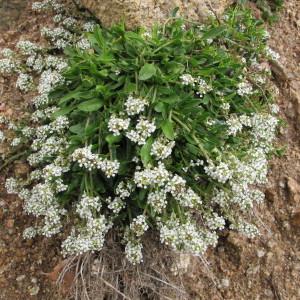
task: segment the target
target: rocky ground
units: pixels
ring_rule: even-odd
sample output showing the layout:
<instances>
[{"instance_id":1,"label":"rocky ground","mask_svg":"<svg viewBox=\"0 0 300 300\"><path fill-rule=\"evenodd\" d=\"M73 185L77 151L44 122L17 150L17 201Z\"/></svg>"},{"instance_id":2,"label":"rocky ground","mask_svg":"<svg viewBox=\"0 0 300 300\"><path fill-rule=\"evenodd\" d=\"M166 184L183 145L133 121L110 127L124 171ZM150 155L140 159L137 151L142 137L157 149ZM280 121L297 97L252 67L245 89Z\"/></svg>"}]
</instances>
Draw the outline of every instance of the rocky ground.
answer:
<instances>
[{"instance_id":1,"label":"rocky ground","mask_svg":"<svg viewBox=\"0 0 300 300\"><path fill-rule=\"evenodd\" d=\"M270 26L271 46L281 54L280 64L272 64L274 79L280 91L279 102L282 118L286 124L280 131L278 143L286 147L286 151L282 157L275 158L271 163L269 181L266 191L266 202L255 213L262 227L262 236L255 240L248 240L234 233L224 232L216 249L208 253L205 262L192 258L187 269L183 269L180 275L189 293L188 299L300 299L300 240L299 236L300 228L300 106L300 2L296 0L287 0L280 16L280 21ZM61 265L62 259L59 254L59 245L52 239L37 238L33 241L22 240L22 231L34 221L23 214L20 200L6 194L2 184L7 174L1 173L0 180L0 299L11 300L27 299L56 300L61 299L54 292L53 280L57 278L55 266ZM39 42L38 30L48 22L49 17L32 13L29 8L31 1L19 0L0 0L0 47L12 47L20 37ZM13 80L0 77L0 112L17 118L26 108L28 100L16 91ZM21 173L27 172L26 166L20 162L11 166L11 173ZM169 300L175 298L169 295Z\"/></svg>"}]
</instances>

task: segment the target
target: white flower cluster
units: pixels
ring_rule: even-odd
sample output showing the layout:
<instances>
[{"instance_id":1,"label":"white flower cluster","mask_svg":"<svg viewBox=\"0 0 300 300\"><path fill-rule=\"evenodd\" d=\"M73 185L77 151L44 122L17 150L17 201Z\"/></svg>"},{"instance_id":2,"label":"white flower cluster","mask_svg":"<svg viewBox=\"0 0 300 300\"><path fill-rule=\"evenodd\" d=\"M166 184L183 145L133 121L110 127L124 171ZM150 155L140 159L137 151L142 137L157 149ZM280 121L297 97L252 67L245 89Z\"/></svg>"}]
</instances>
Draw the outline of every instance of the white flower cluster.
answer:
<instances>
[{"instance_id":1,"label":"white flower cluster","mask_svg":"<svg viewBox=\"0 0 300 300\"><path fill-rule=\"evenodd\" d=\"M20 186L20 185L16 179L12 177L8 178L7 178L5 182L5 186L7 193L12 194L17 194L19 190Z\"/></svg>"},{"instance_id":2,"label":"white flower cluster","mask_svg":"<svg viewBox=\"0 0 300 300\"><path fill-rule=\"evenodd\" d=\"M37 45L36 44L26 40L21 40L16 44L16 48L24 55L30 55L34 54L40 50L41 48Z\"/></svg>"},{"instance_id":3,"label":"white flower cluster","mask_svg":"<svg viewBox=\"0 0 300 300\"><path fill-rule=\"evenodd\" d=\"M165 138L164 137L160 137L154 141L151 148L151 155L153 155L159 160L161 160L165 159L170 156L175 145L175 142L173 141L169 141Z\"/></svg>"},{"instance_id":4,"label":"white flower cluster","mask_svg":"<svg viewBox=\"0 0 300 300\"><path fill-rule=\"evenodd\" d=\"M118 214L121 210L125 208L125 203L120 197L116 197L109 203L108 207L114 214Z\"/></svg>"},{"instance_id":5,"label":"white flower cluster","mask_svg":"<svg viewBox=\"0 0 300 300\"><path fill-rule=\"evenodd\" d=\"M78 231L77 235L74 229L67 238L62 244L63 253L65 256L70 255L79 255L89 251L100 251L103 247L105 235L111 226L107 222L105 217L101 214L99 217L91 218L87 219L86 225L79 229L79 233Z\"/></svg>"},{"instance_id":6,"label":"white flower cluster","mask_svg":"<svg viewBox=\"0 0 300 300\"><path fill-rule=\"evenodd\" d=\"M12 147L15 147L21 144L21 138L19 137L17 137L13 139L10 144Z\"/></svg>"},{"instance_id":7,"label":"white flower cluster","mask_svg":"<svg viewBox=\"0 0 300 300\"><path fill-rule=\"evenodd\" d=\"M20 89L20 91L25 92L27 92L31 90L33 86L33 80L32 76L29 75L24 73L20 73L16 83L16 87Z\"/></svg>"},{"instance_id":8,"label":"white flower cluster","mask_svg":"<svg viewBox=\"0 0 300 300\"><path fill-rule=\"evenodd\" d=\"M124 131L127 130L130 124L130 120L129 118L125 118L127 119L117 117L114 115L112 115L109 120L108 123L109 132L110 131L114 133L112 134L116 136L120 135L120 131Z\"/></svg>"},{"instance_id":9,"label":"white flower cluster","mask_svg":"<svg viewBox=\"0 0 300 300\"><path fill-rule=\"evenodd\" d=\"M55 136L51 136L44 141L34 141L32 145L32 151L38 151L29 155L27 159L29 163L31 166L35 166L42 162L47 158L64 152L68 143L67 142L65 138L63 138Z\"/></svg>"},{"instance_id":10,"label":"white flower cluster","mask_svg":"<svg viewBox=\"0 0 300 300\"><path fill-rule=\"evenodd\" d=\"M157 167L151 168L147 168L141 171L136 171L134 175L134 181L137 186L137 187L146 188L150 186L162 186L168 181L170 177L170 173L166 169L164 165L165 164L159 163Z\"/></svg>"},{"instance_id":11,"label":"white flower cluster","mask_svg":"<svg viewBox=\"0 0 300 300\"><path fill-rule=\"evenodd\" d=\"M138 237L140 237L147 231L149 227L146 221L146 219L144 215L140 215L133 219L133 220L130 224L130 228L133 233Z\"/></svg>"},{"instance_id":12,"label":"white flower cluster","mask_svg":"<svg viewBox=\"0 0 300 300\"><path fill-rule=\"evenodd\" d=\"M205 222L206 226L211 230L220 230L224 229L225 225L225 219L221 216L220 216L216 213L212 213L211 215L207 216L206 215Z\"/></svg>"},{"instance_id":13,"label":"white flower cluster","mask_svg":"<svg viewBox=\"0 0 300 300\"><path fill-rule=\"evenodd\" d=\"M215 246L218 238L216 232L205 232L196 227L196 225L189 220L184 223L177 219L173 218L164 223L161 224L160 231L160 238L161 242L172 247L175 251L182 251L194 254L195 255L202 255L210 245Z\"/></svg>"},{"instance_id":14,"label":"white flower cluster","mask_svg":"<svg viewBox=\"0 0 300 300\"><path fill-rule=\"evenodd\" d=\"M61 12L63 9L63 5L61 4L56 0L43 0L45 1L33 2L32 5L32 10L34 10L39 12L47 10L52 9L57 12Z\"/></svg>"},{"instance_id":15,"label":"white flower cluster","mask_svg":"<svg viewBox=\"0 0 300 300\"><path fill-rule=\"evenodd\" d=\"M134 265L141 263L143 260L142 250L143 246L141 242L135 241L128 241L125 247L125 251L126 257L130 263L131 263Z\"/></svg>"},{"instance_id":16,"label":"white flower cluster","mask_svg":"<svg viewBox=\"0 0 300 300\"><path fill-rule=\"evenodd\" d=\"M63 28L59 27L51 29L51 28L44 27L41 31L42 35L46 37L55 47L59 49L63 49L66 47L71 45L71 42L73 37L71 33L67 30Z\"/></svg>"},{"instance_id":17,"label":"white flower cluster","mask_svg":"<svg viewBox=\"0 0 300 300\"><path fill-rule=\"evenodd\" d=\"M237 115L232 114L226 121L226 125L228 126L228 130L227 131L228 135L236 136L238 133L242 131L243 127L243 125L240 119Z\"/></svg>"},{"instance_id":18,"label":"white flower cluster","mask_svg":"<svg viewBox=\"0 0 300 300\"><path fill-rule=\"evenodd\" d=\"M208 84L205 80L199 77L197 79L197 91L196 93L201 97L202 97L209 92L213 90L212 86Z\"/></svg>"},{"instance_id":19,"label":"white flower cluster","mask_svg":"<svg viewBox=\"0 0 300 300\"><path fill-rule=\"evenodd\" d=\"M39 95L34 98L33 98L32 102L37 108L45 106L49 104L49 99L47 94L43 94Z\"/></svg>"},{"instance_id":20,"label":"white flower cluster","mask_svg":"<svg viewBox=\"0 0 300 300\"><path fill-rule=\"evenodd\" d=\"M250 148L245 159L243 161L233 156L226 162L222 162L217 166L211 165L205 168L206 173L212 178L222 183L229 183L229 188L226 192L222 190L216 191L212 201L217 203L223 207L230 204L238 205L239 208L245 211L253 206L254 203L261 203L264 199L264 194L260 191L251 187L254 185L267 183L267 158L264 149L258 148Z\"/></svg>"},{"instance_id":21,"label":"white flower cluster","mask_svg":"<svg viewBox=\"0 0 300 300\"><path fill-rule=\"evenodd\" d=\"M152 208L156 213L162 213L162 211L166 208L167 204L167 194L165 190L157 190L149 193L147 198L147 202Z\"/></svg>"},{"instance_id":22,"label":"white flower cluster","mask_svg":"<svg viewBox=\"0 0 300 300\"><path fill-rule=\"evenodd\" d=\"M145 107L149 104L147 100L142 98L136 98L131 95L127 98L127 99L125 103L125 109L128 115L131 116L136 115L144 111Z\"/></svg>"},{"instance_id":23,"label":"white flower cluster","mask_svg":"<svg viewBox=\"0 0 300 300\"><path fill-rule=\"evenodd\" d=\"M17 66L12 58L2 58L4 59L0 59L0 73L6 74L10 74L14 72L15 71Z\"/></svg>"},{"instance_id":24,"label":"white flower cluster","mask_svg":"<svg viewBox=\"0 0 300 300\"><path fill-rule=\"evenodd\" d=\"M225 121L228 127L228 135L236 136L240 132L241 132L245 126L249 129L253 139L254 144L263 148L268 149L271 145L276 135L276 131L278 124L278 119L274 116L270 114L252 114L251 116L243 115L240 116L232 115ZM279 111L275 106L275 112Z\"/></svg>"},{"instance_id":25,"label":"white flower cluster","mask_svg":"<svg viewBox=\"0 0 300 300\"><path fill-rule=\"evenodd\" d=\"M5 141L5 136L2 130L0 130L0 143L3 143L4 139Z\"/></svg>"},{"instance_id":26,"label":"white flower cluster","mask_svg":"<svg viewBox=\"0 0 300 300\"><path fill-rule=\"evenodd\" d=\"M139 118L139 119L137 122L135 130L130 130L130 131L126 133L127 138L136 143L139 145L142 145L146 143L147 138L151 136L151 135L156 129L155 123L152 121L147 121L149 120L143 118Z\"/></svg>"},{"instance_id":27,"label":"white flower cluster","mask_svg":"<svg viewBox=\"0 0 300 300\"><path fill-rule=\"evenodd\" d=\"M43 72L40 77L39 82L38 88L37 88L39 93L43 95L43 94L47 94L54 88L58 85L64 83L64 77L57 71L48 69Z\"/></svg>"},{"instance_id":28,"label":"white flower cluster","mask_svg":"<svg viewBox=\"0 0 300 300\"><path fill-rule=\"evenodd\" d=\"M8 48L3 48L2 50L1 48L0 54L5 58L11 58L15 55L14 51Z\"/></svg>"},{"instance_id":29,"label":"white flower cluster","mask_svg":"<svg viewBox=\"0 0 300 300\"><path fill-rule=\"evenodd\" d=\"M75 27L77 23L77 20L75 18L71 17L68 17L64 19L62 23L63 26L67 28L71 29Z\"/></svg>"},{"instance_id":30,"label":"white flower cluster","mask_svg":"<svg viewBox=\"0 0 300 300\"><path fill-rule=\"evenodd\" d=\"M213 164L215 163L211 161L209 161L207 166L204 167L205 172L207 175L221 183L225 183L230 179L232 178L233 172L233 171L227 163L221 162L217 165Z\"/></svg>"},{"instance_id":31,"label":"white flower cluster","mask_svg":"<svg viewBox=\"0 0 300 300\"><path fill-rule=\"evenodd\" d=\"M39 233L48 237L58 233L62 229L61 216L65 214L65 210L60 208L54 193L52 186L47 183L39 183L32 188L31 191L24 189L17 195L25 201L24 205L24 209L27 213L38 217L40 216L44 216L44 225L37 229Z\"/></svg>"},{"instance_id":32,"label":"white flower cluster","mask_svg":"<svg viewBox=\"0 0 300 300\"><path fill-rule=\"evenodd\" d=\"M196 92L197 95L201 97L202 97L209 92L213 90L213 87L209 84L203 79L201 77L195 78L192 75L188 74L184 74L180 76L181 84L185 86L190 86L194 88L195 88Z\"/></svg>"},{"instance_id":33,"label":"white flower cluster","mask_svg":"<svg viewBox=\"0 0 300 300\"><path fill-rule=\"evenodd\" d=\"M38 233L36 229L37 228L31 227L26 228L23 232L23 238L26 239L33 239Z\"/></svg>"},{"instance_id":34,"label":"white flower cluster","mask_svg":"<svg viewBox=\"0 0 300 300\"><path fill-rule=\"evenodd\" d=\"M79 202L76 206L76 213L83 219L92 219L96 214L100 212L101 206L100 198L99 196L93 197L88 196L87 194L83 194Z\"/></svg>"},{"instance_id":35,"label":"white flower cluster","mask_svg":"<svg viewBox=\"0 0 300 300\"><path fill-rule=\"evenodd\" d=\"M280 59L280 55L268 46L265 49L266 54L271 60L278 61Z\"/></svg>"},{"instance_id":36,"label":"white flower cluster","mask_svg":"<svg viewBox=\"0 0 300 300\"><path fill-rule=\"evenodd\" d=\"M130 182L126 182L126 183L123 181L119 183L116 189L115 194L122 199L128 198L133 190L133 186Z\"/></svg>"},{"instance_id":37,"label":"white flower cluster","mask_svg":"<svg viewBox=\"0 0 300 300\"><path fill-rule=\"evenodd\" d=\"M61 57L54 56L52 55L48 55L45 59L45 64L47 68L50 68L55 70L59 72L61 72L65 69L66 69L68 65L66 61Z\"/></svg>"},{"instance_id":38,"label":"white flower cluster","mask_svg":"<svg viewBox=\"0 0 300 300\"><path fill-rule=\"evenodd\" d=\"M83 37L84 38L82 38L78 41L76 45L77 47L78 48L82 50L86 50L91 49L91 45L88 39L87 39Z\"/></svg>"},{"instance_id":39,"label":"white flower cluster","mask_svg":"<svg viewBox=\"0 0 300 300\"><path fill-rule=\"evenodd\" d=\"M34 71L38 73L42 72L43 69L45 65L44 62L43 57L41 55L37 55L33 54L27 58L26 65L32 69Z\"/></svg>"},{"instance_id":40,"label":"white flower cluster","mask_svg":"<svg viewBox=\"0 0 300 300\"><path fill-rule=\"evenodd\" d=\"M176 174L172 176L170 172L166 170L165 166L161 162L157 167L151 168L147 168L141 171L136 171L134 175L134 181L137 187L146 188L156 188L148 196L148 202L153 208L157 212L161 212L166 206L167 193L170 193L172 197L178 201L183 207L193 208L198 206L202 204L201 197L194 192L191 188L187 187L186 182L183 178Z\"/></svg>"},{"instance_id":41,"label":"white flower cluster","mask_svg":"<svg viewBox=\"0 0 300 300\"><path fill-rule=\"evenodd\" d=\"M240 223L230 225L230 229L236 230L238 231L249 238L253 239L254 238L258 236L260 234L259 231L255 225L245 222L238 222Z\"/></svg>"},{"instance_id":42,"label":"white flower cluster","mask_svg":"<svg viewBox=\"0 0 300 300\"><path fill-rule=\"evenodd\" d=\"M91 21L89 22L87 22L83 24L83 30L88 32L92 32L95 28L96 27L96 23Z\"/></svg>"},{"instance_id":43,"label":"white flower cluster","mask_svg":"<svg viewBox=\"0 0 300 300\"><path fill-rule=\"evenodd\" d=\"M82 148L78 148L74 151L72 155L72 159L73 161L78 163L80 167L83 167L89 170L95 169L99 169L103 172L104 172L107 178L114 177L117 173L119 169L120 163L116 160L110 160L101 158L98 154L93 154L91 150L91 146L89 146Z\"/></svg>"},{"instance_id":44,"label":"white flower cluster","mask_svg":"<svg viewBox=\"0 0 300 300\"><path fill-rule=\"evenodd\" d=\"M243 96L251 95L253 92L253 88L252 84L246 81L245 82L241 82L236 86L238 87L237 92L238 95Z\"/></svg>"},{"instance_id":45,"label":"white flower cluster","mask_svg":"<svg viewBox=\"0 0 300 300\"><path fill-rule=\"evenodd\" d=\"M193 76L189 74L184 74L180 76L181 81L182 85L190 86L194 86L195 84L195 80Z\"/></svg>"}]
</instances>

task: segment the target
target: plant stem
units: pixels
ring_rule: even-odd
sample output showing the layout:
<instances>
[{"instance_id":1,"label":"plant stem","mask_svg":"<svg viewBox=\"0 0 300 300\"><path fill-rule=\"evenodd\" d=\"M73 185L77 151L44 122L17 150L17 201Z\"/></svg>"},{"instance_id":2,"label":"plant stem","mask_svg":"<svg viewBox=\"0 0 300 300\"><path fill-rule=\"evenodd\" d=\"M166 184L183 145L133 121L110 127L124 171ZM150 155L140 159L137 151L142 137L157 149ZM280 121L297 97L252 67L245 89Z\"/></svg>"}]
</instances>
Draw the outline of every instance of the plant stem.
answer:
<instances>
[{"instance_id":1,"label":"plant stem","mask_svg":"<svg viewBox=\"0 0 300 300\"><path fill-rule=\"evenodd\" d=\"M14 161L20 157L26 154L27 152L28 151L24 151L20 153L18 153L12 156L7 160L4 163L0 168L0 172L1 171L7 166Z\"/></svg>"},{"instance_id":2,"label":"plant stem","mask_svg":"<svg viewBox=\"0 0 300 300\"><path fill-rule=\"evenodd\" d=\"M199 148L206 159L209 160L209 157L207 152L204 148L199 140L195 135L194 132L191 136L196 143ZM185 129L190 133L191 133L191 131L190 127L189 127L180 120L180 119L173 115L172 118L178 123Z\"/></svg>"}]
</instances>

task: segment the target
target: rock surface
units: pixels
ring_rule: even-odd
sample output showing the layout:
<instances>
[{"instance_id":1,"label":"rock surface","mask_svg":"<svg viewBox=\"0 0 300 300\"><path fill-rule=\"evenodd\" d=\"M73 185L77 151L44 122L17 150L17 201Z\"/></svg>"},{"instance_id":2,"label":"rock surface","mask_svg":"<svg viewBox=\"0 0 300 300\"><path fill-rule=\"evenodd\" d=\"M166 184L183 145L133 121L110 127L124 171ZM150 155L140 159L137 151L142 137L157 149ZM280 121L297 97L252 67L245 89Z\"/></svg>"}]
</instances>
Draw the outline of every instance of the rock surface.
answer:
<instances>
[{"instance_id":1,"label":"rock surface","mask_svg":"<svg viewBox=\"0 0 300 300\"><path fill-rule=\"evenodd\" d=\"M213 0L209 1L201 0L124 0L81 0L82 5L95 15L101 21L102 25L108 27L123 20L125 21L128 28L132 28L140 25L148 27L157 22L162 22L171 15L174 8L178 7L181 15L186 16L191 20L204 21L209 16L213 14L221 15L222 13L232 0Z\"/></svg>"}]
</instances>

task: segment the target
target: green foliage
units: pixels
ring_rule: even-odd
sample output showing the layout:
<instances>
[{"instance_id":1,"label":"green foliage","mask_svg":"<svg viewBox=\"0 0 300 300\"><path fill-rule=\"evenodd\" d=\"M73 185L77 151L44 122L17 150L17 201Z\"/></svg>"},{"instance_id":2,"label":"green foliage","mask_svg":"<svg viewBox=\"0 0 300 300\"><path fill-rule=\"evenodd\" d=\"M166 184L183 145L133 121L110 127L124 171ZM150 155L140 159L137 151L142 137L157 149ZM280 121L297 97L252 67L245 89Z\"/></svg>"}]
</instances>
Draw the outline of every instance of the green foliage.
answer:
<instances>
[{"instance_id":1,"label":"green foliage","mask_svg":"<svg viewBox=\"0 0 300 300\"><path fill-rule=\"evenodd\" d=\"M100 250L102 244L100 240L113 225L123 232L127 245L126 251L128 259L134 263L141 261L141 236L146 229L160 230L161 240L175 249L200 254L210 245L216 245L217 230L224 227L226 218L231 227L253 237L255 230L242 222L253 203L261 198L261 191L252 190L253 185L263 183L266 176L266 156L271 151L277 121L271 108L273 100L268 79L269 73L263 65L267 57L266 32L261 21L252 17L250 11L237 8L229 9L223 20L212 19L206 26L175 17L168 19L163 26L154 26L150 33L141 28L128 32L123 24L104 29L98 26L86 35L91 47L84 50L75 47L64 50L69 66L63 75L65 81L49 94L50 102L59 107L39 129L38 141L32 142L36 149L43 149L32 154L43 160L38 166L44 176L43 189L52 191L60 206L67 210L80 234L76 236L72 235L64 242L66 253L81 253L83 245L89 244L89 250ZM64 141L62 147L48 155L39 143L49 139L49 135ZM56 186L63 183L68 188L61 190ZM35 195L28 200L30 204L39 197ZM36 189L41 191L41 186L37 184Z\"/></svg>"}]
</instances>

